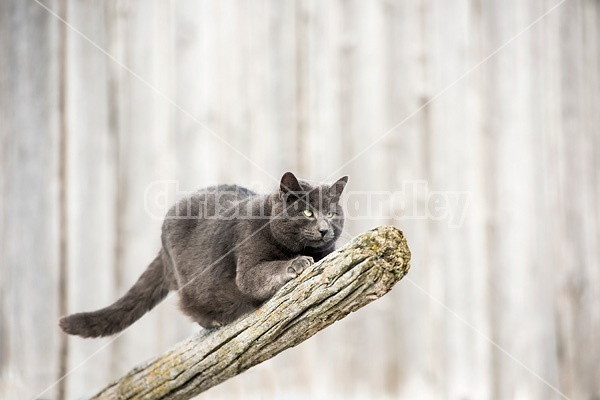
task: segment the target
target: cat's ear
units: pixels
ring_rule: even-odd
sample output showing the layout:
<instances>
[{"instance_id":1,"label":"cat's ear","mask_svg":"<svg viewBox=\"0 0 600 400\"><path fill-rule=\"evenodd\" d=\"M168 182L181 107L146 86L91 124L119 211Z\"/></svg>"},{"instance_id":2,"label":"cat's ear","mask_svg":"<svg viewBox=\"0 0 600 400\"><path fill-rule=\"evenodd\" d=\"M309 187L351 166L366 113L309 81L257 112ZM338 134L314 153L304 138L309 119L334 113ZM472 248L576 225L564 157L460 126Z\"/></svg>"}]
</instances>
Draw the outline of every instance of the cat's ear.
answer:
<instances>
[{"instance_id":1,"label":"cat's ear","mask_svg":"<svg viewBox=\"0 0 600 400\"><path fill-rule=\"evenodd\" d=\"M294 174L290 172L286 172L281 179L280 185L280 189L283 194L287 194L291 192L301 192L302 188L300 184Z\"/></svg>"},{"instance_id":2,"label":"cat's ear","mask_svg":"<svg viewBox=\"0 0 600 400\"><path fill-rule=\"evenodd\" d=\"M341 195L348 181L348 176L344 176L330 186L329 191L330 196L337 200Z\"/></svg>"}]
</instances>

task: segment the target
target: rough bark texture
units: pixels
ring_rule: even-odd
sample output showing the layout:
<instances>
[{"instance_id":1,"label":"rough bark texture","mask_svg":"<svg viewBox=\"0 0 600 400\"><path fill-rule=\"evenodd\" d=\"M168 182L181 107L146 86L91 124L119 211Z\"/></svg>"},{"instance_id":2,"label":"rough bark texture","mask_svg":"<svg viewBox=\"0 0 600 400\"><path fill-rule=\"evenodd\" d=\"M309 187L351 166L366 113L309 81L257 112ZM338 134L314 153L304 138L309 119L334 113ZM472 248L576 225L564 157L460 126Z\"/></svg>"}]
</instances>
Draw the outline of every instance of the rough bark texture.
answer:
<instances>
[{"instance_id":1,"label":"rough bark texture","mask_svg":"<svg viewBox=\"0 0 600 400\"><path fill-rule=\"evenodd\" d=\"M348 245L307 269L302 275L287 284L257 311L225 327L210 331L204 331L177 345L166 353L136 368L95 395L94 399L116 398L121 399L160 399L165 398L188 399L307 339L341 318L387 293L409 270L410 252L402 232L390 225L376 228L353 239Z\"/></svg>"}]
</instances>

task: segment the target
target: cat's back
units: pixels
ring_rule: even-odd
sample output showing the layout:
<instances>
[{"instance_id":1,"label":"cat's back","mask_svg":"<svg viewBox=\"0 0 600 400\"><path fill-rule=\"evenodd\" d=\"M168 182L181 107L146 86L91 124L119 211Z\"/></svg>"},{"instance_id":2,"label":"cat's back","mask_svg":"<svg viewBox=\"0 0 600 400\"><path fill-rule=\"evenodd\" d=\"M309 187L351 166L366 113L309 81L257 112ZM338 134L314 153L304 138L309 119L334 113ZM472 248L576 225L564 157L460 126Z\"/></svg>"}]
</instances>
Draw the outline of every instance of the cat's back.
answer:
<instances>
[{"instance_id":1,"label":"cat's back","mask_svg":"<svg viewBox=\"0 0 600 400\"><path fill-rule=\"evenodd\" d=\"M215 217L228 215L231 209L242 205L250 198L257 196L256 193L244 187L237 185L224 184L209 187L201 189L182 199L175 203L168 211L166 217L167 220L194 220L211 219Z\"/></svg>"},{"instance_id":2,"label":"cat's back","mask_svg":"<svg viewBox=\"0 0 600 400\"><path fill-rule=\"evenodd\" d=\"M257 195L256 193L242 186L229 184L223 184L205 188L198 191L198 196L204 197L212 203L217 204L223 208L227 208L249 198Z\"/></svg>"},{"instance_id":3,"label":"cat's back","mask_svg":"<svg viewBox=\"0 0 600 400\"><path fill-rule=\"evenodd\" d=\"M168 212L163 223L162 242L171 255L192 258L196 257L197 253L201 253L204 259L215 259L220 254L226 254L235 235L235 227L237 223L236 211L245 209L248 202L254 198L260 197L255 192L238 185L217 185L198 190L175 203Z\"/></svg>"}]
</instances>

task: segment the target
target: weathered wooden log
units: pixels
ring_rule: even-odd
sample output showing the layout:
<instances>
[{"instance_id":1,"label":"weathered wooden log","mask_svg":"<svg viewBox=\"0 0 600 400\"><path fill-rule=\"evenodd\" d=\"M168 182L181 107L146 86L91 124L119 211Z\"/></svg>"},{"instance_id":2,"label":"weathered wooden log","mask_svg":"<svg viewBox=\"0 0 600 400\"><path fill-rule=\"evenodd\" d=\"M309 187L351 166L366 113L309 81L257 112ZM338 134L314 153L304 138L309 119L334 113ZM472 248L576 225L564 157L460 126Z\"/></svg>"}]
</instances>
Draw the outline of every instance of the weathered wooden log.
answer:
<instances>
[{"instance_id":1,"label":"weathered wooden log","mask_svg":"<svg viewBox=\"0 0 600 400\"><path fill-rule=\"evenodd\" d=\"M188 399L307 339L341 318L387 293L409 270L410 252L402 232L392 226L382 226L360 235L343 248L308 268L296 279L289 282L257 311L219 329L204 331L177 345L166 353L136 368L95 395L93 399Z\"/></svg>"}]
</instances>

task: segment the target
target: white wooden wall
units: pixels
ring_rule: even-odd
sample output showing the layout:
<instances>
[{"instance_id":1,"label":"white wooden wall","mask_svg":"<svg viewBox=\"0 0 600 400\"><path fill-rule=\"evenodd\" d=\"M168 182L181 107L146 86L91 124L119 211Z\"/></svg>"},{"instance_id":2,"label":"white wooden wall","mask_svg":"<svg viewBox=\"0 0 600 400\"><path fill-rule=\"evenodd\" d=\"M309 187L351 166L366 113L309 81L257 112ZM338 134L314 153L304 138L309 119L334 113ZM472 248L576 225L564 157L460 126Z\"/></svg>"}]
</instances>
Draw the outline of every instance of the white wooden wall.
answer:
<instances>
[{"instance_id":1,"label":"white wooden wall","mask_svg":"<svg viewBox=\"0 0 600 400\"><path fill-rule=\"evenodd\" d=\"M46 9L34 1L7 0L0 2L0 399L81 398L198 329L178 312L175 299L166 301L114 341L65 338L56 327L60 313L96 309L113 301L133 283L159 248L160 221L144 211L145 190L158 180L175 180L183 192L219 182L235 182L267 191L286 169L318 181L350 174L349 191L400 191L408 181L426 181L430 191L467 192L469 201L465 219L457 228L446 219L412 219L408 208L401 219L370 211L361 200L357 212L366 218L348 221L344 240L378 224L393 224L404 229L413 252L412 271L389 295L340 322L301 345L209 391L198 398L423 399L597 399L600 395L600 2L591 0L561 0L267 1L139 1L45 0ZM421 209L427 205L427 192L413 198ZM73 372L55 385L64 371ZM378 144L352 159L376 140Z\"/></svg>"}]
</instances>

